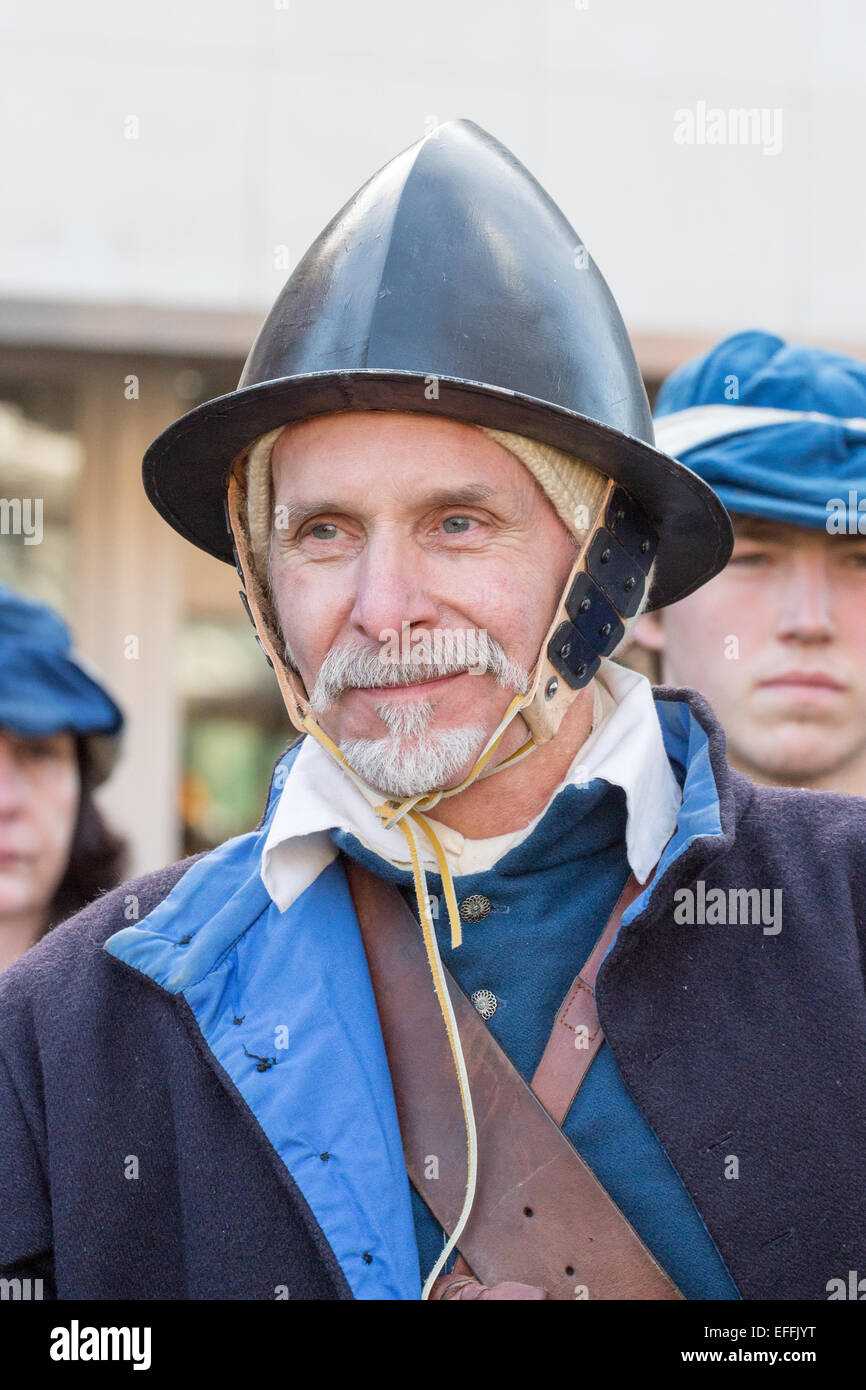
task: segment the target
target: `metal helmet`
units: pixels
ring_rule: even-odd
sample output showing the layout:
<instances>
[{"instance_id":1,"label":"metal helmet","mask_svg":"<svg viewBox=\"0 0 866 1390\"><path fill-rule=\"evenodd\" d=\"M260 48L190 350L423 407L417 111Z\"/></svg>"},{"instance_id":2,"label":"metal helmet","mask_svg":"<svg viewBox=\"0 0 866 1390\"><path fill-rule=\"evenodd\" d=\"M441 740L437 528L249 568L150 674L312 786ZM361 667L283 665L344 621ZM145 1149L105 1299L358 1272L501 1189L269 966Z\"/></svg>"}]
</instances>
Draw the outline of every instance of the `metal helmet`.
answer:
<instances>
[{"instance_id":1,"label":"metal helmet","mask_svg":"<svg viewBox=\"0 0 866 1390\"><path fill-rule=\"evenodd\" d=\"M723 568L733 544L728 516L712 490L690 470L653 447L652 414L620 313L601 274L560 209L510 151L472 121L461 119L441 125L386 164L335 215L295 268L258 334L235 391L194 408L160 434L145 454L145 490L157 510L186 538L223 561L234 560L223 508L228 478L235 461L262 435L294 420L332 411L386 409L437 414L522 435L570 453L614 479L644 514L658 538L650 609L685 597Z\"/></svg>"}]
</instances>

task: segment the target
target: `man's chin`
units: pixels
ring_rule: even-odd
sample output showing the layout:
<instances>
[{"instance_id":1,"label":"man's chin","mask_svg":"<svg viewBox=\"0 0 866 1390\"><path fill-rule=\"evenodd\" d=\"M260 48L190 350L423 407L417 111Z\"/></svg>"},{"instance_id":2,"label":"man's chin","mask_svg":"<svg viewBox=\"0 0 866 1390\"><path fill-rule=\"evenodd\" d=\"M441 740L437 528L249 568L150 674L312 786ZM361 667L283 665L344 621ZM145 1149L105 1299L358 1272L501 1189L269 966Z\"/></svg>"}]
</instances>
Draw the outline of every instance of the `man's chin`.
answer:
<instances>
[{"instance_id":1,"label":"man's chin","mask_svg":"<svg viewBox=\"0 0 866 1390\"><path fill-rule=\"evenodd\" d=\"M345 739L340 744L340 750L352 769L373 789L390 798L403 798L453 788L468 774L486 742L486 731L479 725L413 737L388 737L377 739Z\"/></svg>"},{"instance_id":2,"label":"man's chin","mask_svg":"<svg viewBox=\"0 0 866 1390\"><path fill-rule=\"evenodd\" d=\"M761 730L761 736L740 741L733 737L730 741L729 761L736 766L745 764L749 774L782 785L807 787L833 777L861 753L862 735L856 738L832 737L825 727L804 723L797 725L790 724L770 730Z\"/></svg>"}]
</instances>

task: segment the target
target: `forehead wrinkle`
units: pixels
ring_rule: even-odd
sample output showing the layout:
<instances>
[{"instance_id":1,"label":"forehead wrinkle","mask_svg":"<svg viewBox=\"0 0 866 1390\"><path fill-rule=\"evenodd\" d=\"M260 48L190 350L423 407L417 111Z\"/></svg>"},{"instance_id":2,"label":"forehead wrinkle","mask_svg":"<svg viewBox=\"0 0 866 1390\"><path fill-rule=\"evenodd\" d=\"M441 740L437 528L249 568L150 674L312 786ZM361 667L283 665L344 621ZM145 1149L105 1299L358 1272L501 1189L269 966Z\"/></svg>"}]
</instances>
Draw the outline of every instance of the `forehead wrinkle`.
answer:
<instances>
[{"instance_id":1,"label":"forehead wrinkle","mask_svg":"<svg viewBox=\"0 0 866 1390\"><path fill-rule=\"evenodd\" d=\"M421 510L436 507L473 504L487 500L497 491L490 485L478 483L457 487L442 488L426 494L414 504L416 509ZM343 501L331 498L322 498L308 502L281 502L280 506L286 525L293 526L299 524L311 516L321 513L350 513L354 510Z\"/></svg>"},{"instance_id":2,"label":"forehead wrinkle","mask_svg":"<svg viewBox=\"0 0 866 1390\"><path fill-rule=\"evenodd\" d=\"M425 496L420 505L427 507L436 507L456 505L467 505L487 500L496 494L496 489L491 485L480 483L465 485L461 487L447 487L439 489Z\"/></svg>"},{"instance_id":3,"label":"forehead wrinkle","mask_svg":"<svg viewBox=\"0 0 866 1390\"><path fill-rule=\"evenodd\" d=\"M338 512L346 509L330 499L319 499L308 503L286 502L278 503L284 520L282 525L293 526L320 512Z\"/></svg>"}]
</instances>

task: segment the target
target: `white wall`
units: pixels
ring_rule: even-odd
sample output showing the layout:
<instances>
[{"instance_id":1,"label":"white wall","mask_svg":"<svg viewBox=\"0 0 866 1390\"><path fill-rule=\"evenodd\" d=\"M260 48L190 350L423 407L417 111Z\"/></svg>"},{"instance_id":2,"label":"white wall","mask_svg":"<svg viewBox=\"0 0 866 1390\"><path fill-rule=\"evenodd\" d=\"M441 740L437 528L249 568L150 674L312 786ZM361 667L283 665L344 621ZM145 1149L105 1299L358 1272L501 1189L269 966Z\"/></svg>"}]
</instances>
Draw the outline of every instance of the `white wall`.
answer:
<instances>
[{"instance_id":1,"label":"white wall","mask_svg":"<svg viewBox=\"0 0 866 1390\"><path fill-rule=\"evenodd\" d=\"M632 331L710 337L746 326L763 326L811 340L866 343L866 282L863 277L866 8L844 0L728 0L724 5L695 0L438 0L435 5L382 0L159 0L137 5L109 0L6 0L7 32L2 51L4 215L0 221L0 297L265 311L286 276L274 267L273 247L287 242L295 260L339 206L374 169L422 134L429 118L471 117L511 147L562 205L607 275ZM782 149L774 156L755 146L675 145L674 112L700 101L710 106L782 108ZM141 121L138 140L123 138L128 115Z\"/></svg>"}]
</instances>

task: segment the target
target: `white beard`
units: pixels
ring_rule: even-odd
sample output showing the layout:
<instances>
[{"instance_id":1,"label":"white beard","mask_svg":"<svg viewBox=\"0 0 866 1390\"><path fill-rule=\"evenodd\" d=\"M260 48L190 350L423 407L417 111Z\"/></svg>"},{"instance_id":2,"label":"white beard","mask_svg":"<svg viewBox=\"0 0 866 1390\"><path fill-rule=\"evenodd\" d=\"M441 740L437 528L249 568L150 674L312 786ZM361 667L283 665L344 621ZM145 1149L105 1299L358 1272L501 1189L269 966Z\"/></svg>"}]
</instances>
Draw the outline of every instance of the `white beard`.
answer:
<instances>
[{"instance_id":1,"label":"white beard","mask_svg":"<svg viewBox=\"0 0 866 1390\"><path fill-rule=\"evenodd\" d=\"M360 779L385 796L400 799L442 789L465 767L477 759L489 735L482 724L428 731L435 712L430 700L421 695L410 701L383 699L375 711L389 729L389 736L381 738L346 738L339 743L340 750ZM320 715L346 687L389 689L428 679L461 673L467 669L466 660L453 652L431 662L381 660L381 648L344 646L330 650L321 666L310 699L311 709ZM486 636L481 650L486 668L503 688L524 692L528 687L529 671L507 657L499 641Z\"/></svg>"},{"instance_id":2,"label":"white beard","mask_svg":"<svg viewBox=\"0 0 866 1390\"><path fill-rule=\"evenodd\" d=\"M483 747L485 732L483 726L478 725L430 733L411 740L389 737L378 739L349 739L340 743L340 749L353 769L371 787L392 798L403 798L441 789L468 763L475 760Z\"/></svg>"},{"instance_id":3,"label":"white beard","mask_svg":"<svg viewBox=\"0 0 866 1390\"><path fill-rule=\"evenodd\" d=\"M485 736L484 726L478 725L425 733L435 712L429 700L422 699L411 704L384 702L375 710L388 727L391 735L380 739L346 739L339 748L358 775L370 786L388 796L403 798L440 789L480 752Z\"/></svg>"}]
</instances>

